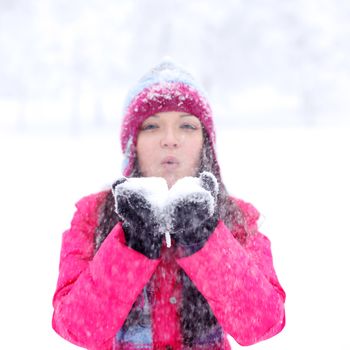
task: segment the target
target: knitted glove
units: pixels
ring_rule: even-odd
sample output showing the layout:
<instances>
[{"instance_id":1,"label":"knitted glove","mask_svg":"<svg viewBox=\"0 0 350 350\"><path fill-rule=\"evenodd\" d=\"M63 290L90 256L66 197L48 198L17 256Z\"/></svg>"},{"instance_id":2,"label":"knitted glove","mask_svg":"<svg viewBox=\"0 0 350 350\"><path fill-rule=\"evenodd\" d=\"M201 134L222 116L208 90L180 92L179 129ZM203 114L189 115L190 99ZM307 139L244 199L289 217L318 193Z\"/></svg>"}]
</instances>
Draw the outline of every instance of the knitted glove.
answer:
<instances>
[{"instance_id":1,"label":"knitted glove","mask_svg":"<svg viewBox=\"0 0 350 350\"><path fill-rule=\"evenodd\" d=\"M115 211L120 216L123 221L122 225L125 235L127 245L133 249L143 254L151 259L157 259L160 255L160 250L162 243L162 237L160 233L160 228L156 216L155 210L139 188L138 189L133 186L128 186L128 179L122 177L113 184L112 189L115 200Z\"/></svg>"},{"instance_id":2,"label":"knitted glove","mask_svg":"<svg viewBox=\"0 0 350 350\"><path fill-rule=\"evenodd\" d=\"M170 191L174 197L168 206L167 210L171 223L172 235L176 245L186 248L186 252L194 253L203 247L209 237L217 225L218 221L218 215L216 203L218 192L218 184L214 175L208 172L202 172L198 178L184 178L179 180Z\"/></svg>"}]
</instances>

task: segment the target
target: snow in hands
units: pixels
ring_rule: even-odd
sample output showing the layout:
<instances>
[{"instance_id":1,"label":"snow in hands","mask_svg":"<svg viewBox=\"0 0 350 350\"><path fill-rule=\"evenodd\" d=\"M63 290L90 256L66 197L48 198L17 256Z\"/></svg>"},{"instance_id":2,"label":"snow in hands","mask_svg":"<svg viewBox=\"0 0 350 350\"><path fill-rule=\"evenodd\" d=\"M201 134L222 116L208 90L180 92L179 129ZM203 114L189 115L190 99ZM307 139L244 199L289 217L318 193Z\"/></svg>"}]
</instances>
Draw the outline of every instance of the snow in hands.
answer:
<instances>
[{"instance_id":1,"label":"snow in hands","mask_svg":"<svg viewBox=\"0 0 350 350\"><path fill-rule=\"evenodd\" d=\"M216 200L218 193L218 184L214 175L209 172L202 172L199 177L186 177L179 179L169 190L165 179L159 177L121 178L114 183L112 189L115 199L119 196L123 196L127 197L129 193L137 193L143 196L149 204L154 215L159 220L161 233L165 236L167 247L171 247L171 241L170 234L173 234L176 229L175 225L176 219L174 216L177 208L186 202L195 205L202 205L208 207L209 217L214 214L216 206ZM189 223L198 224L198 219L192 217ZM116 206L116 212L119 213L117 200L115 200Z\"/></svg>"}]
</instances>

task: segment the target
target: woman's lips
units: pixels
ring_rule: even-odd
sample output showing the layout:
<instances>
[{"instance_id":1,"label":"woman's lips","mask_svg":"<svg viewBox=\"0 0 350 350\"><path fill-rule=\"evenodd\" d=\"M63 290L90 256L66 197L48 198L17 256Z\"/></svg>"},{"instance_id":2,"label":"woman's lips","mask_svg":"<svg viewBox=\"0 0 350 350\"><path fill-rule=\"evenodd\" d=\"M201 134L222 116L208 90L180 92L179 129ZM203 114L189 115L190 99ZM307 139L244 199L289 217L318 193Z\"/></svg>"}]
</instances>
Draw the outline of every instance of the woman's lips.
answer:
<instances>
[{"instance_id":1,"label":"woman's lips","mask_svg":"<svg viewBox=\"0 0 350 350\"><path fill-rule=\"evenodd\" d=\"M179 160L175 157L171 156L167 156L169 157L165 157L161 162L161 164L164 168L168 168L171 169L175 168L179 166Z\"/></svg>"}]
</instances>

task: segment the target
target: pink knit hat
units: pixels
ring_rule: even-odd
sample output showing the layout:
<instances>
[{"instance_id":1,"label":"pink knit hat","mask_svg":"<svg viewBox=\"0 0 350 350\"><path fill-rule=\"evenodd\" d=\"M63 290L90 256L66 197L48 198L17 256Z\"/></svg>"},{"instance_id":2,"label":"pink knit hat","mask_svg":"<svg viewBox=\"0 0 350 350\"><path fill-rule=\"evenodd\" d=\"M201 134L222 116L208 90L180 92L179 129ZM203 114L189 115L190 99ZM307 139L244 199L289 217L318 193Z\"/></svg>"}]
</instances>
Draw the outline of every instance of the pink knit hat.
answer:
<instances>
[{"instance_id":1,"label":"pink knit hat","mask_svg":"<svg viewBox=\"0 0 350 350\"><path fill-rule=\"evenodd\" d=\"M200 120L206 131L209 137L210 144L215 156L215 134L212 116L212 111L203 91L190 74L170 61L163 61L143 77L134 88L129 93L125 105L124 117L121 130L121 143L124 156L123 173L125 176L129 176L133 169L136 156L136 142L139 129L144 120L150 116L160 112L175 111L188 113L195 116Z\"/></svg>"}]
</instances>

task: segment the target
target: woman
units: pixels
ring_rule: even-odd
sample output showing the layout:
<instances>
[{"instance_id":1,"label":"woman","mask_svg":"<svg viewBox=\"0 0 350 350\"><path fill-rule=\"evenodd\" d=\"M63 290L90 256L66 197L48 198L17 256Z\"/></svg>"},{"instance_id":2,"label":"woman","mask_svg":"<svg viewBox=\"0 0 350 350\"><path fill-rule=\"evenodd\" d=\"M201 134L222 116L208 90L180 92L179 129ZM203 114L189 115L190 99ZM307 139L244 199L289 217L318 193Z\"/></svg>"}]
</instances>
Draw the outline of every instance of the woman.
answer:
<instances>
[{"instance_id":1,"label":"woman","mask_svg":"<svg viewBox=\"0 0 350 350\"><path fill-rule=\"evenodd\" d=\"M204 94L190 75L170 62L163 62L140 80L127 99L121 135L122 149L125 157L124 178L117 180L110 190L88 196L79 201L70 229L63 234L59 278L53 301L54 308L53 327L62 337L75 344L90 349L231 349L226 336L230 334L240 345L249 345L273 336L283 329L285 320L284 311L285 294L279 283L273 267L269 240L257 230L258 211L251 205L229 196L222 181L215 151L215 137L211 109Z\"/></svg>"}]
</instances>

